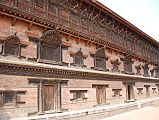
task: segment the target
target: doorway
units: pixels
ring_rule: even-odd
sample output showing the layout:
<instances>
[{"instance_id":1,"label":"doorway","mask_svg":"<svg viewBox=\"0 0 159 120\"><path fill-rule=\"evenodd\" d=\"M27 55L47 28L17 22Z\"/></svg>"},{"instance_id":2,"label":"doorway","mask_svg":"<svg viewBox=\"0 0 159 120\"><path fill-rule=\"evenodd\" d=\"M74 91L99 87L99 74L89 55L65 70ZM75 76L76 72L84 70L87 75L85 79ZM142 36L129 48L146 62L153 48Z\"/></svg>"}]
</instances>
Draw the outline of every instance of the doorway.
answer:
<instances>
[{"instance_id":1,"label":"doorway","mask_svg":"<svg viewBox=\"0 0 159 120\"><path fill-rule=\"evenodd\" d=\"M106 87L102 85L98 85L97 87L96 85L96 95L97 103L98 105L103 104L107 103L106 102Z\"/></svg>"},{"instance_id":2,"label":"doorway","mask_svg":"<svg viewBox=\"0 0 159 120\"><path fill-rule=\"evenodd\" d=\"M43 100L44 106L43 104L44 108L44 111L54 110L54 85L43 85Z\"/></svg>"},{"instance_id":3,"label":"doorway","mask_svg":"<svg viewBox=\"0 0 159 120\"><path fill-rule=\"evenodd\" d=\"M127 96L126 94L127 98L128 101L136 99L134 97L134 89L133 85L135 84L131 83L126 83L126 88L127 94L126 92Z\"/></svg>"}]
</instances>

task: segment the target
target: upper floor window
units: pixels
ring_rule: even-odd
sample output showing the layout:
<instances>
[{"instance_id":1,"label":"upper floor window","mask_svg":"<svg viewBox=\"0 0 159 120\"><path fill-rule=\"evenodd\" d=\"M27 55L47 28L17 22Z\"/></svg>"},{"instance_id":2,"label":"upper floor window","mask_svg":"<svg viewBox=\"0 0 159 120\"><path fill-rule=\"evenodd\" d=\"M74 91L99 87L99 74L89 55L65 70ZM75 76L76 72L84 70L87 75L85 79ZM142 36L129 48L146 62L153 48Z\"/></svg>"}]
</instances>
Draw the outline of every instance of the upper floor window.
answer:
<instances>
[{"instance_id":1,"label":"upper floor window","mask_svg":"<svg viewBox=\"0 0 159 120\"><path fill-rule=\"evenodd\" d=\"M136 74L139 75L141 75L141 71L140 73L141 69L141 65L139 65L135 67L137 72Z\"/></svg>"},{"instance_id":2,"label":"upper floor window","mask_svg":"<svg viewBox=\"0 0 159 120\"><path fill-rule=\"evenodd\" d=\"M120 62L119 64L119 59L115 59L117 60L112 61L113 67L112 71L115 72L120 72L119 68Z\"/></svg>"},{"instance_id":3,"label":"upper floor window","mask_svg":"<svg viewBox=\"0 0 159 120\"><path fill-rule=\"evenodd\" d=\"M98 49L97 47L96 53L97 54L93 55L94 59L94 69L107 71L106 66L106 60L108 59L105 54L105 48L103 47L99 47Z\"/></svg>"},{"instance_id":4,"label":"upper floor window","mask_svg":"<svg viewBox=\"0 0 159 120\"><path fill-rule=\"evenodd\" d=\"M49 63L58 64L61 62L61 38L58 32L59 31L53 30L47 30L47 31L43 33L41 39L39 40L38 49L38 61L41 62Z\"/></svg>"},{"instance_id":5,"label":"upper floor window","mask_svg":"<svg viewBox=\"0 0 159 120\"><path fill-rule=\"evenodd\" d=\"M58 8L56 4L55 6L54 2L53 4L51 0L49 0L48 8L49 12L53 13L55 15L59 14L58 13Z\"/></svg>"},{"instance_id":6,"label":"upper floor window","mask_svg":"<svg viewBox=\"0 0 159 120\"><path fill-rule=\"evenodd\" d=\"M156 73L156 77L158 77L159 79L159 66L158 64L155 71Z\"/></svg>"},{"instance_id":7,"label":"upper floor window","mask_svg":"<svg viewBox=\"0 0 159 120\"><path fill-rule=\"evenodd\" d=\"M15 56L20 57L20 55L22 43L21 43L19 38L16 34L15 32L15 34L7 37L6 38L4 41L3 46L3 50L2 55L11 55Z\"/></svg>"},{"instance_id":8,"label":"upper floor window","mask_svg":"<svg viewBox=\"0 0 159 120\"><path fill-rule=\"evenodd\" d=\"M44 0L36 0L34 1L36 6L42 8L44 8Z\"/></svg>"},{"instance_id":9,"label":"upper floor window","mask_svg":"<svg viewBox=\"0 0 159 120\"><path fill-rule=\"evenodd\" d=\"M132 63L133 63L131 55L126 56L124 59L122 59L124 63L124 73L129 74L133 74L132 67Z\"/></svg>"},{"instance_id":10,"label":"upper floor window","mask_svg":"<svg viewBox=\"0 0 159 120\"><path fill-rule=\"evenodd\" d=\"M146 63L143 67L144 72L144 76L149 76L148 71L149 70L148 63Z\"/></svg>"}]
</instances>

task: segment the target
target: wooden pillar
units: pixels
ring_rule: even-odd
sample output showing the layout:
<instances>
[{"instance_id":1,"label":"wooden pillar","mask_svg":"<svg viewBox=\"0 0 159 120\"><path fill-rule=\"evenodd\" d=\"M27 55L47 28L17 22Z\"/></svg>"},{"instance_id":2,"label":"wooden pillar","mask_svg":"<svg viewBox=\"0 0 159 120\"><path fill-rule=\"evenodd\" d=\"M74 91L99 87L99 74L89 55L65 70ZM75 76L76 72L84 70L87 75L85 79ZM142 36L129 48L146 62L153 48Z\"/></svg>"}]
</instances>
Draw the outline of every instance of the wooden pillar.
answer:
<instances>
[{"instance_id":1,"label":"wooden pillar","mask_svg":"<svg viewBox=\"0 0 159 120\"><path fill-rule=\"evenodd\" d=\"M4 41L2 48L2 54L4 57L5 53L5 47L6 43Z\"/></svg>"},{"instance_id":2,"label":"wooden pillar","mask_svg":"<svg viewBox=\"0 0 159 120\"><path fill-rule=\"evenodd\" d=\"M38 41L38 43L37 48L38 46L37 53L37 62L40 62L41 56L40 58L41 46L41 41Z\"/></svg>"},{"instance_id":3,"label":"wooden pillar","mask_svg":"<svg viewBox=\"0 0 159 120\"><path fill-rule=\"evenodd\" d=\"M21 46L19 44L17 52L17 57L20 58L21 54Z\"/></svg>"},{"instance_id":4,"label":"wooden pillar","mask_svg":"<svg viewBox=\"0 0 159 120\"><path fill-rule=\"evenodd\" d=\"M39 109L38 114L42 114L43 112L43 97L42 90L43 84L41 79L38 87L39 87L38 93L39 95L38 100L39 98L39 107L38 105Z\"/></svg>"},{"instance_id":5,"label":"wooden pillar","mask_svg":"<svg viewBox=\"0 0 159 120\"><path fill-rule=\"evenodd\" d=\"M56 108L56 112L61 112L61 84L59 80L57 83L57 102L56 106L57 104Z\"/></svg>"},{"instance_id":6,"label":"wooden pillar","mask_svg":"<svg viewBox=\"0 0 159 120\"><path fill-rule=\"evenodd\" d=\"M157 95L159 98L159 84L156 84L158 91Z\"/></svg>"}]
</instances>

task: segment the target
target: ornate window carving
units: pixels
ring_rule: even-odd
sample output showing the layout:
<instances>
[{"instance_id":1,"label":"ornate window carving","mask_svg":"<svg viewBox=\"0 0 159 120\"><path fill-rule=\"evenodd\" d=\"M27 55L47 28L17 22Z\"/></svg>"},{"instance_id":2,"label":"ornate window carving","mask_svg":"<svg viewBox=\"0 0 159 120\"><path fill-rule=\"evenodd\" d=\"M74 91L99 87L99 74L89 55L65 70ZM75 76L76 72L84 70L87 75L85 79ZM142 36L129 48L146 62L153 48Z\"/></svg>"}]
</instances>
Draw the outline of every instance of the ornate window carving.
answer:
<instances>
[{"instance_id":1,"label":"ornate window carving","mask_svg":"<svg viewBox=\"0 0 159 120\"><path fill-rule=\"evenodd\" d=\"M135 67L137 71L136 75L137 73L137 75L141 75L141 71L140 73L141 69L141 65L137 65L139 66L135 66Z\"/></svg>"},{"instance_id":2,"label":"ornate window carving","mask_svg":"<svg viewBox=\"0 0 159 120\"><path fill-rule=\"evenodd\" d=\"M3 48L2 55L12 55L17 57L21 57L20 56L21 51L20 53L21 49L21 48L23 44L21 43L19 38L16 34L16 33L13 35L9 36L4 39Z\"/></svg>"},{"instance_id":3,"label":"ornate window carving","mask_svg":"<svg viewBox=\"0 0 159 120\"><path fill-rule=\"evenodd\" d=\"M137 94L140 95L144 94L143 93L143 88L137 88L138 92Z\"/></svg>"},{"instance_id":4,"label":"ornate window carving","mask_svg":"<svg viewBox=\"0 0 159 120\"><path fill-rule=\"evenodd\" d=\"M79 19L80 21L79 16L77 13L73 12L71 12L70 23L71 21L71 28L77 30L79 30Z\"/></svg>"},{"instance_id":5,"label":"ornate window carving","mask_svg":"<svg viewBox=\"0 0 159 120\"><path fill-rule=\"evenodd\" d=\"M86 101L88 97L87 92L87 90L72 90L70 91L71 97L71 99L69 99L73 102L84 101Z\"/></svg>"},{"instance_id":6,"label":"ornate window carving","mask_svg":"<svg viewBox=\"0 0 159 120\"><path fill-rule=\"evenodd\" d=\"M149 76L148 71L149 70L148 63L146 63L143 67L144 72L144 76L148 77Z\"/></svg>"},{"instance_id":7,"label":"ornate window carving","mask_svg":"<svg viewBox=\"0 0 159 120\"><path fill-rule=\"evenodd\" d=\"M73 54L72 58L73 56L73 63L71 63L75 66L80 67L86 67L84 64L84 60L85 58L81 50L81 48L74 54Z\"/></svg>"},{"instance_id":8,"label":"ornate window carving","mask_svg":"<svg viewBox=\"0 0 159 120\"><path fill-rule=\"evenodd\" d=\"M59 14L58 13L58 8L56 4L55 4L50 0L49 0L48 9L48 11L54 14L55 15Z\"/></svg>"},{"instance_id":9,"label":"ornate window carving","mask_svg":"<svg viewBox=\"0 0 159 120\"><path fill-rule=\"evenodd\" d=\"M61 62L61 37L59 33L57 32L59 31L53 30L46 30L48 31L44 32L39 40L38 47L38 61L41 62L56 64L60 64Z\"/></svg>"},{"instance_id":10,"label":"ornate window carving","mask_svg":"<svg viewBox=\"0 0 159 120\"><path fill-rule=\"evenodd\" d=\"M114 93L112 97L118 97L122 96L121 91L123 90L121 89L112 89L112 90Z\"/></svg>"},{"instance_id":11,"label":"ornate window carving","mask_svg":"<svg viewBox=\"0 0 159 120\"><path fill-rule=\"evenodd\" d=\"M22 96L25 95L26 91L0 91L0 107L5 106L10 106L19 104L23 104L21 103L25 104L25 101L22 100Z\"/></svg>"},{"instance_id":12,"label":"ornate window carving","mask_svg":"<svg viewBox=\"0 0 159 120\"><path fill-rule=\"evenodd\" d=\"M156 77L158 77L159 79L159 66L158 64L155 71L156 73Z\"/></svg>"},{"instance_id":13,"label":"ornate window carving","mask_svg":"<svg viewBox=\"0 0 159 120\"><path fill-rule=\"evenodd\" d=\"M44 8L44 0L36 0L34 1L36 6L42 8Z\"/></svg>"},{"instance_id":14,"label":"ornate window carving","mask_svg":"<svg viewBox=\"0 0 159 120\"><path fill-rule=\"evenodd\" d=\"M93 55L94 59L94 69L98 70L107 71L109 70L107 69L106 68L106 60L108 59L105 54L105 48L103 47L99 47L99 49L98 47L95 55Z\"/></svg>"},{"instance_id":15,"label":"ornate window carving","mask_svg":"<svg viewBox=\"0 0 159 120\"><path fill-rule=\"evenodd\" d=\"M129 74L133 74L132 67L132 62L133 64L132 57L131 55L127 55L124 59L122 59L124 63L124 73Z\"/></svg>"},{"instance_id":16,"label":"ornate window carving","mask_svg":"<svg viewBox=\"0 0 159 120\"><path fill-rule=\"evenodd\" d=\"M155 74L155 68L154 68L150 70L151 76L151 77L155 77L154 72Z\"/></svg>"},{"instance_id":17,"label":"ornate window carving","mask_svg":"<svg viewBox=\"0 0 159 120\"><path fill-rule=\"evenodd\" d=\"M111 62L113 65L112 73L113 72L120 72L119 68L120 62L119 64L119 59L117 59Z\"/></svg>"},{"instance_id":18,"label":"ornate window carving","mask_svg":"<svg viewBox=\"0 0 159 120\"><path fill-rule=\"evenodd\" d=\"M18 4L18 8L23 11L28 12L29 12L31 7L30 2L30 0L19 0Z\"/></svg>"}]
</instances>

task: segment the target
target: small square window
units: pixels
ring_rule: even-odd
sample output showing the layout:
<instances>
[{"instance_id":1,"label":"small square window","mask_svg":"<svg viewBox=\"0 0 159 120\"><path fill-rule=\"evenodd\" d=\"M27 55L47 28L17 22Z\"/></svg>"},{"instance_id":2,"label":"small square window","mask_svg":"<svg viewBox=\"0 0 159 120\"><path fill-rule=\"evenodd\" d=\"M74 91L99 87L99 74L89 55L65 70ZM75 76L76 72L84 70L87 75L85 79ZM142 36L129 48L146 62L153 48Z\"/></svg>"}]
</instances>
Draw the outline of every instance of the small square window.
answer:
<instances>
[{"instance_id":1,"label":"small square window","mask_svg":"<svg viewBox=\"0 0 159 120\"><path fill-rule=\"evenodd\" d=\"M9 92L5 92L4 94L3 92L3 96L4 100L3 99L4 104L8 105L9 104L14 104L14 93Z\"/></svg>"},{"instance_id":2,"label":"small square window","mask_svg":"<svg viewBox=\"0 0 159 120\"><path fill-rule=\"evenodd\" d=\"M112 97L116 97L123 96L121 94L121 90L123 89L112 89L112 90L114 93Z\"/></svg>"}]
</instances>

